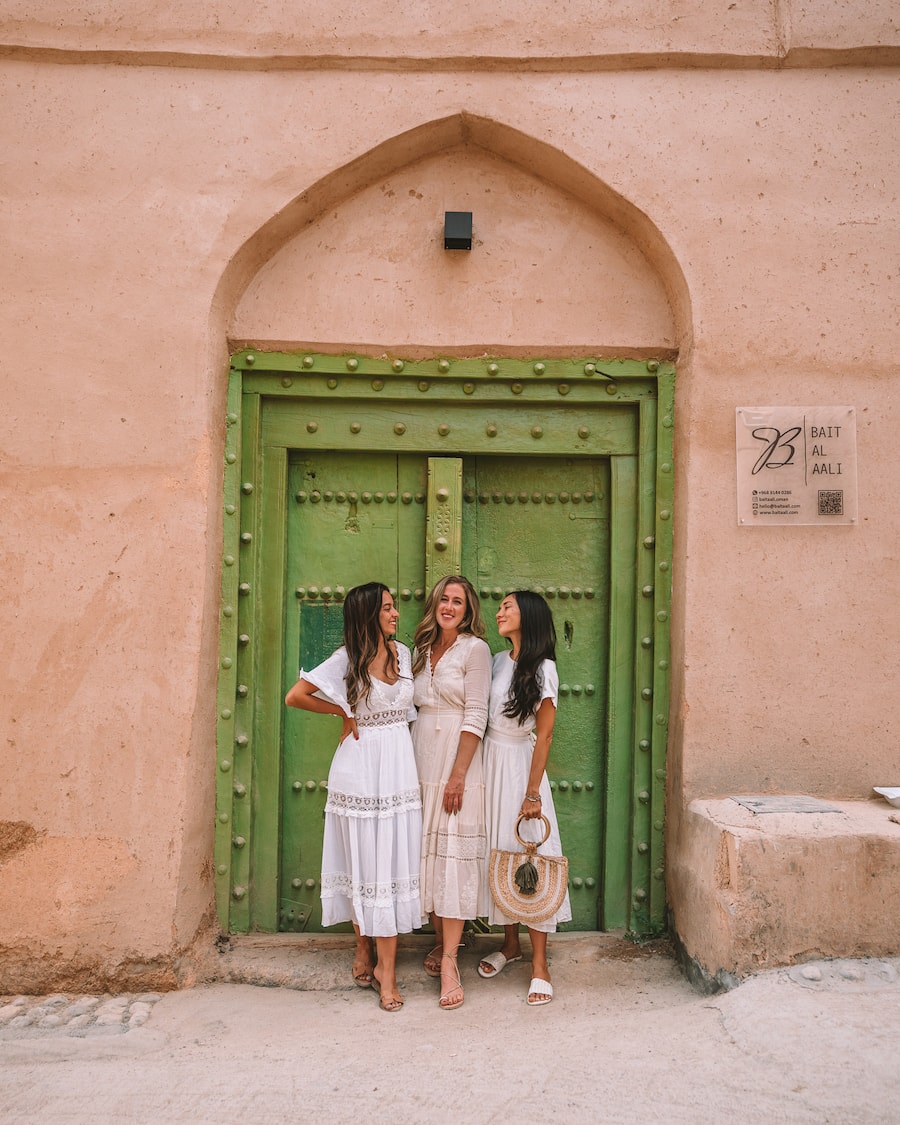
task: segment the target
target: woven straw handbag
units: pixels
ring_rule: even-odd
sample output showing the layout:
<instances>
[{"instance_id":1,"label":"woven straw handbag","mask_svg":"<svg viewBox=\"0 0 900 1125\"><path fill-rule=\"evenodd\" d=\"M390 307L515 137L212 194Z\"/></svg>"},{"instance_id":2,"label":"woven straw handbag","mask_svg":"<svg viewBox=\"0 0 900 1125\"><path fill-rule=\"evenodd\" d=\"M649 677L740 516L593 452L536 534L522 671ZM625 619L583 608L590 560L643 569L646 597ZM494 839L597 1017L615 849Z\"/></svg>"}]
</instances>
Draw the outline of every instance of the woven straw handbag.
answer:
<instances>
[{"instance_id":1,"label":"woven straw handbag","mask_svg":"<svg viewBox=\"0 0 900 1125\"><path fill-rule=\"evenodd\" d=\"M546 922L559 910L567 890L568 876L568 860L564 857L549 857L538 854L537 849L549 838L551 827L547 816L541 816L544 823L544 837L538 842L523 840L518 831L523 818L518 819L515 829L516 838L525 850L520 852L492 849L489 862L489 885L492 897L499 910L509 918L525 924Z\"/></svg>"}]
</instances>

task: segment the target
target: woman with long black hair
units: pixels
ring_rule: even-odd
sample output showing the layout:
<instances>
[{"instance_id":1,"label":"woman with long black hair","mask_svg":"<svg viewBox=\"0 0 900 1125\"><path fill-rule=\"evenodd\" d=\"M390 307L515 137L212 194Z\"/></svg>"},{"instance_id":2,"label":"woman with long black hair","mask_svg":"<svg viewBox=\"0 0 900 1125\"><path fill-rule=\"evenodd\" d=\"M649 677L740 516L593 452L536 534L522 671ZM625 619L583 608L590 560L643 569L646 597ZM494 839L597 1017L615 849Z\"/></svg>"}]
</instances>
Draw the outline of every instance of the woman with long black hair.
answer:
<instances>
[{"instance_id":1,"label":"woman with long black hair","mask_svg":"<svg viewBox=\"0 0 900 1125\"><path fill-rule=\"evenodd\" d=\"M286 695L286 705L343 719L341 737L329 770L323 848L321 891L323 927L351 921L358 937L352 977L358 985L377 989L383 1011L394 1012L403 1006L395 975L397 936L422 926L419 879L422 826L421 797L408 723L415 717L410 649L394 639L399 615L387 586L373 582L349 590L343 605L343 646L312 671L301 671L299 679ZM374 964L373 938L378 954Z\"/></svg>"},{"instance_id":2,"label":"woman with long black hair","mask_svg":"<svg viewBox=\"0 0 900 1125\"><path fill-rule=\"evenodd\" d=\"M543 834L542 815L550 822L550 836L538 851L545 856L563 855L556 816L546 771L556 714L559 681L555 660L556 634L550 609L544 598L534 592L518 590L504 597L497 614L498 632L512 647L494 657L488 724L483 743L483 760L488 847L514 851L523 850L515 835L519 819L527 821L520 831L523 839L539 840ZM532 950L532 977L526 999L530 1007L550 1003L553 993L547 958L547 934L556 930L559 923L572 920L568 892L558 912L548 921L528 927ZM499 974L508 962L522 959L518 923L504 915L492 901L488 916L491 925L503 925L505 938L500 950L483 958L478 967L479 975L488 979Z\"/></svg>"}]
</instances>

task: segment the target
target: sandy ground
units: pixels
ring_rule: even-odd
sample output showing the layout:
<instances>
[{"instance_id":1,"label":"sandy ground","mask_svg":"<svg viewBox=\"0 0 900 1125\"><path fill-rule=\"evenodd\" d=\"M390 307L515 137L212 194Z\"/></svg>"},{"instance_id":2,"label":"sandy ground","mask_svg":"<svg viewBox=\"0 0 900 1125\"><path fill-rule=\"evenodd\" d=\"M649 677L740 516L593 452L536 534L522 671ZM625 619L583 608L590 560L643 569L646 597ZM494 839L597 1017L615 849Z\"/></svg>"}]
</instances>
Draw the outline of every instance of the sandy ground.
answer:
<instances>
[{"instance_id":1,"label":"sandy ground","mask_svg":"<svg viewBox=\"0 0 900 1125\"><path fill-rule=\"evenodd\" d=\"M692 989L668 954L658 952L625 960L579 946L559 947L552 961L556 1000L544 1008L527 1010L524 1000L531 972L527 961L510 966L492 982L476 978L474 949L461 955L467 1002L453 1013L437 1009L438 984L421 974L419 949L402 953L399 973L407 1004L396 1015L380 1012L375 992L348 986L349 954L335 955L345 980L315 991L219 982L161 996L144 1024L122 1033L79 1036L62 1028L0 1031L0 1122L373 1122L394 1125L425 1122L585 1122L900 1123L900 959L816 963L760 974L730 992L705 997Z\"/></svg>"}]
</instances>

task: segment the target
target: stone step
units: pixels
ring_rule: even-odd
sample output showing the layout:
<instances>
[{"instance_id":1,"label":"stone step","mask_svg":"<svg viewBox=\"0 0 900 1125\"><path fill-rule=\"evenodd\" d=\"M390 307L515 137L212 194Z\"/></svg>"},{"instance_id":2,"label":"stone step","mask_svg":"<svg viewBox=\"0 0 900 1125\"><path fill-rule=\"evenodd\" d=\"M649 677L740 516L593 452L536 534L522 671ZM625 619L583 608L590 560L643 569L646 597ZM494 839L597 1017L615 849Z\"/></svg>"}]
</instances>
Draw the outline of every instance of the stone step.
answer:
<instances>
[{"instance_id":1,"label":"stone step","mask_svg":"<svg viewBox=\"0 0 900 1125\"><path fill-rule=\"evenodd\" d=\"M201 976L205 983L228 982L311 991L329 991L355 987L350 973L355 943L354 935L252 934L221 937L217 943L217 952L206 960ZM670 961L675 971L672 945L666 937L638 943L621 932L557 933L549 939L549 958L554 980L586 983L602 964L643 959ZM433 935L401 935L398 945L398 979L404 987L432 986L436 983L423 972L422 960L434 944ZM478 959L500 947L501 935L466 933L459 959L461 974L474 976ZM530 969L530 947L526 931L522 931L523 961L509 967L524 977Z\"/></svg>"}]
</instances>

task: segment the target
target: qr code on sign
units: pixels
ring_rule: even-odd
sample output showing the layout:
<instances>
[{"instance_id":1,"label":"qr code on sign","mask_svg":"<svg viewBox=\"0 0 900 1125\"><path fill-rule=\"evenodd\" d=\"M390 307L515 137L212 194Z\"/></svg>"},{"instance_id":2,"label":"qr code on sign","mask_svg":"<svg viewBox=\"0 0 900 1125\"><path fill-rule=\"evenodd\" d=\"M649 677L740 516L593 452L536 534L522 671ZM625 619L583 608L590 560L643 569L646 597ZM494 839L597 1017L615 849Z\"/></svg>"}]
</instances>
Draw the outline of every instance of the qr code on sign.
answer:
<instances>
[{"instance_id":1,"label":"qr code on sign","mask_svg":"<svg viewBox=\"0 0 900 1125\"><path fill-rule=\"evenodd\" d=\"M836 515L838 516L843 515L843 490L818 490L818 514L821 516Z\"/></svg>"}]
</instances>

